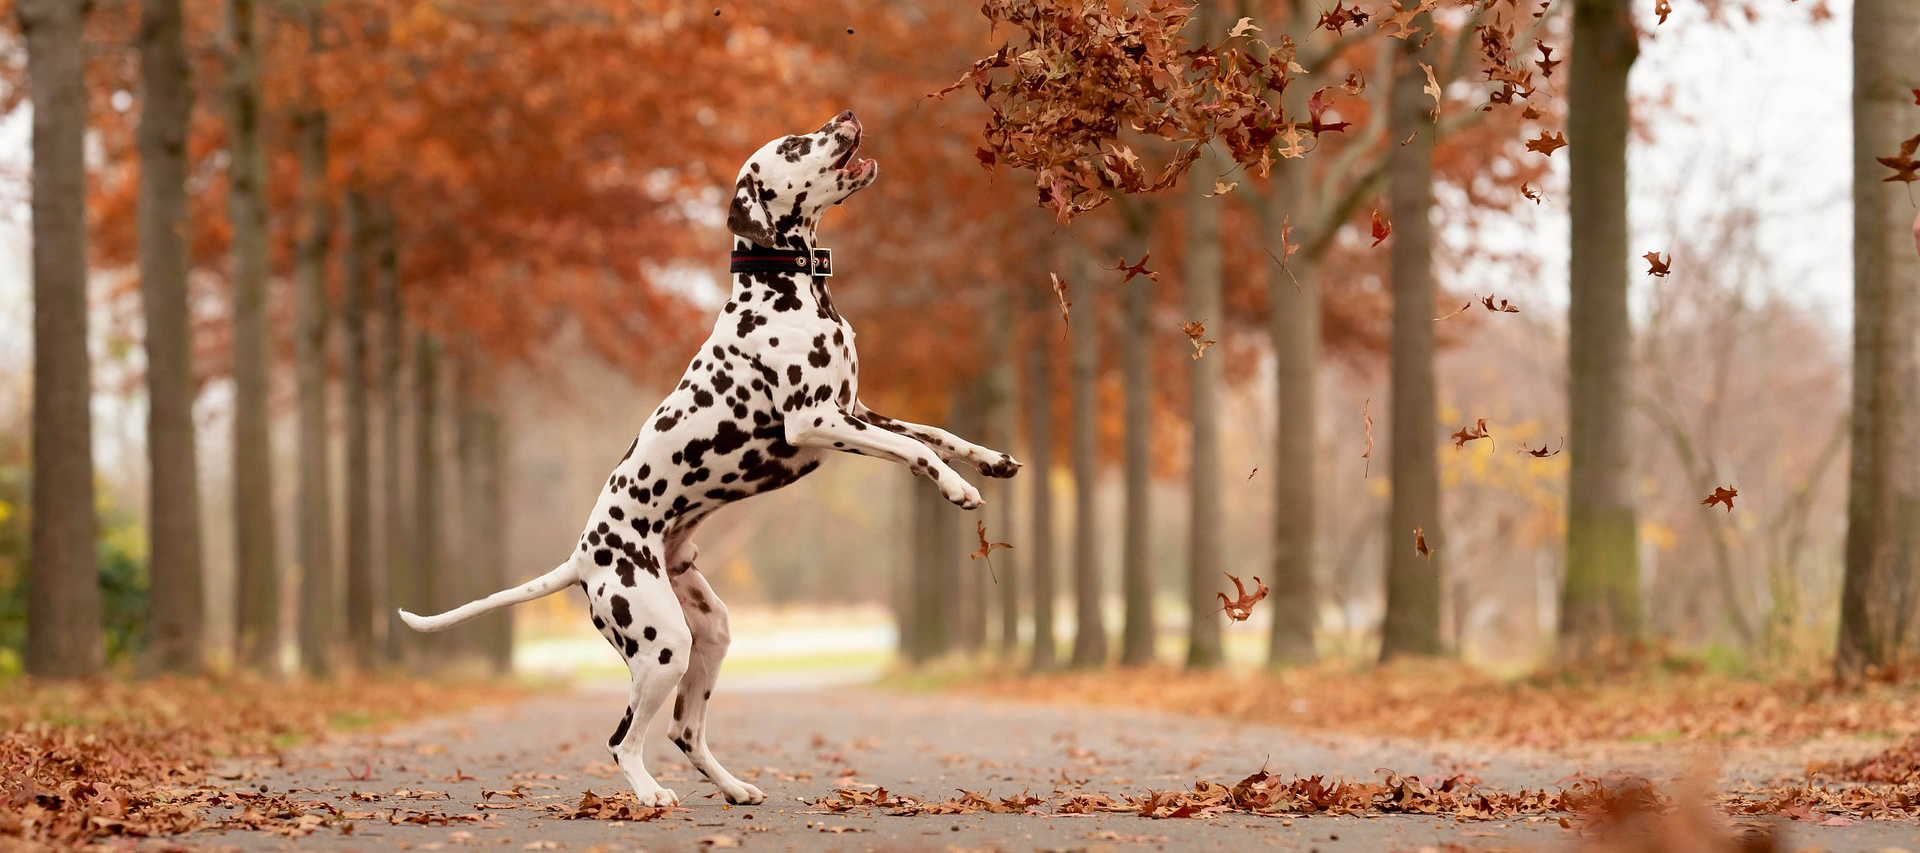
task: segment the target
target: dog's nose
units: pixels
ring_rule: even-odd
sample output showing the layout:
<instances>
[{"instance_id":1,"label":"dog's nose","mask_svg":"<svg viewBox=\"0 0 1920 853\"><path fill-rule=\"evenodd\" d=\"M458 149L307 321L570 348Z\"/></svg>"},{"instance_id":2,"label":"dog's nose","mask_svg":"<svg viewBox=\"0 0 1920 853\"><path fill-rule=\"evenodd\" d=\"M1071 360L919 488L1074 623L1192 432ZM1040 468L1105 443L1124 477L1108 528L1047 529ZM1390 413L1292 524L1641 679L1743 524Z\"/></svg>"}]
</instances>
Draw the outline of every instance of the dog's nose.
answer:
<instances>
[{"instance_id":1,"label":"dog's nose","mask_svg":"<svg viewBox=\"0 0 1920 853\"><path fill-rule=\"evenodd\" d=\"M846 122L854 120L855 117L853 111L849 109L844 111L837 116L835 120L839 122Z\"/></svg>"}]
</instances>

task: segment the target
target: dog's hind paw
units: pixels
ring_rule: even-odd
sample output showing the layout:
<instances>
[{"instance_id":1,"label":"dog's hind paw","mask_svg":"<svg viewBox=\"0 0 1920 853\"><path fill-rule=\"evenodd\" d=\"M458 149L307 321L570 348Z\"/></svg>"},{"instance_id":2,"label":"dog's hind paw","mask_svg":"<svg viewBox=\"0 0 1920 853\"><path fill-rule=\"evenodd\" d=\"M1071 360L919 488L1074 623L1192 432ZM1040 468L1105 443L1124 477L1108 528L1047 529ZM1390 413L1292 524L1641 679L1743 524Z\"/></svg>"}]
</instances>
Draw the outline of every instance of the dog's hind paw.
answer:
<instances>
[{"instance_id":1,"label":"dog's hind paw","mask_svg":"<svg viewBox=\"0 0 1920 853\"><path fill-rule=\"evenodd\" d=\"M761 790L752 785L744 783L738 783L738 790L723 789L723 793L729 803L736 805L755 805L765 802L766 796Z\"/></svg>"},{"instance_id":2,"label":"dog's hind paw","mask_svg":"<svg viewBox=\"0 0 1920 853\"><path fill-rule=\"evenodd\" d=\"M658 788L648 793L636 793L636 798L642 807L664 808L678 806L680 799L674 790L662 788Z\"/></svg>"}]
</instances>

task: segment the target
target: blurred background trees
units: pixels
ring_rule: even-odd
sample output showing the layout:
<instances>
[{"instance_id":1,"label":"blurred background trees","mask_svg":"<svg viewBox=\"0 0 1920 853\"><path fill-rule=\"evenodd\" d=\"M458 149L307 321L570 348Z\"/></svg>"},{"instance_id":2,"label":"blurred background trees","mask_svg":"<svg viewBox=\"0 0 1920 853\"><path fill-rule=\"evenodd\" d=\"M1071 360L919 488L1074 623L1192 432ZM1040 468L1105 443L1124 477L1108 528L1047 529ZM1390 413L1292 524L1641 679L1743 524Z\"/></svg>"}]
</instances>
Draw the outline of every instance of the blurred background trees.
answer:
<instances>
[{"instance_id":1,"label":"blurred background trees","mask_svg":"<svg viewBox=\"0 0 1920 853\"><path fill-rule=\"evenodd\" d=\"M449 608L551 564L642 416L676 378L724 297L720 204L741 159L762 142L853 107L888 175L822 228L841 258L835 298L860 331L867 398L883 411L976 435L1029 463L980 513L961 513L897 471L848 458L795 487L719 515L701 532L702 563L734 607L761 610L770 657L822 666L992 658L1023 667L1307 662L1447 654L1498 667L1593 663L1648 647L1776 666L1836 657L1845 673L1899 661L1914 647L1910 409L1914 397L1911 202L1880 162L1920 129L1899 47L1920 35L1905 3L1855 0L1853 401L1847 418L1844 265L1786 251L1778 235L1837 217L1843 193L1800 198L1809 179L1757 147L1733 159L1688 152L1687 108L1708 84L1672 69L1839 29L1816 12L1683 3L1670 24L1628 3L1202 3L1179 37L1286 67L1288 86L1258 94L1293 120L1256 141L1209 117L1204 146L1120 130L1108 171L1191 163L1181 183L1059 219L1066 191L995 159L978 130L993 114L970 87L932 99L1012 35L982 26L978 4L936 0L692 6L648 0L528 3L149 0L92 6L17 0L4 74L19 141L14 251L31 294L33 367L0 389L0 640L36 675L81 676L141 647L159 669L501 671L606 657L567 595L431 639L394 631L393 607ZM1227 573L1271 585L1248 625L1224 624ZM1647 248L1671 257L1672 276L1649 277L1629 264ZM1698 501L1730 481L1742 490L1730 511ZM1493 438L1447 445L1484 417ZM1565 149L1527 145L1564 132Z\"/></svg>"}]
</instances>

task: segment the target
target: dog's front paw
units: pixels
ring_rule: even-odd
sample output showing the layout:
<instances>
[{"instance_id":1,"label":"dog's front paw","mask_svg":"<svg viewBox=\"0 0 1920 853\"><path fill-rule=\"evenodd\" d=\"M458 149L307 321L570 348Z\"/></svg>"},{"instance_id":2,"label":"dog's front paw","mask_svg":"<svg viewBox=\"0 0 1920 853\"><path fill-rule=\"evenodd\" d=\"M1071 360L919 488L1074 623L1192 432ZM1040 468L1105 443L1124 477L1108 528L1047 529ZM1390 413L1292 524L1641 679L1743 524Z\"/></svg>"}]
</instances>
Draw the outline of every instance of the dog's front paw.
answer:
<instances>
[{"instance_id":1,"label":"dog's front paw","mask_svg":"<svg viewBox=\"0 0 1920 853\"><path fill-rule=\"evenodd\" d=\"M976 462L976 466L983 475L994 478L1011 478L1022 468L1022 464L1006 453L999 453L996 458L989 458L982 461Z\"/></svg>"},{"instance_id":2,"label":"dog's front paw","mask_svg":"<svg viewBox=\"0 0 1920 853\"><path fill-rule=\"evenodd\" d=\"M981 507L984 502L978 490L955 473L948 478L942 478L940 482L943 497L964 509L972 510Z\"/></svg>"},{"instance_id":3,"label":"dog's front paw","mask_svg":"<svg viewBox=\"0 0 1920 853\"><path fill-rule=\"evenodd\" d=\"M723 787L723 792L729 803L736 805L755 805L763 803L766 799L766 795L759 789L753 785L741 782L737 783L738 790Z\"/></svg>"}]
</instances>

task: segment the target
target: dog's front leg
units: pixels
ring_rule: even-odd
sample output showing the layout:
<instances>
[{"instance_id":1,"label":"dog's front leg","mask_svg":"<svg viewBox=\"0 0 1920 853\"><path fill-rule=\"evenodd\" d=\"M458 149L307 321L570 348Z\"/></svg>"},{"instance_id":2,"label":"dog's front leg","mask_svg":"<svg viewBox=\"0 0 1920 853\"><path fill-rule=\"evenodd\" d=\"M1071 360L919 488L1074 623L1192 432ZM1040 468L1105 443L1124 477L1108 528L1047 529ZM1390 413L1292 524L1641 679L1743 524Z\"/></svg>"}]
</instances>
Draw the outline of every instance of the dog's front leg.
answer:
<instances>
[{"instance_id":1,"label":"dog's front leg","mask_svg":"<svg viewBox=\"0 0 1920 853\"><path fill-rule=\"evenodd\" d=\"M864 421L889 431L911 438L933 448L945 462L958 460L973 466L986 476L998 478L1010 478L1023 466L1008 454L974 444L938 428L894 419L874 411L856 400L853 406L854 415Z\"/></svg>"},{"instance_id":2,"label":"dog's front leg","mask_svg":"<svg viewBox=\"0 0 1920 853\"><path fill-rule=\"evenodd\" d=\"M913 474L934 480L947 500L965 509L975 509L983 504L980 493L955 471L940 460L935 450L912 437L880 428L839 408L827 407L788 412L785 422L786 440L795 446L837 450L887 459L907 467Z\"/></svg>"}]
</instances>

